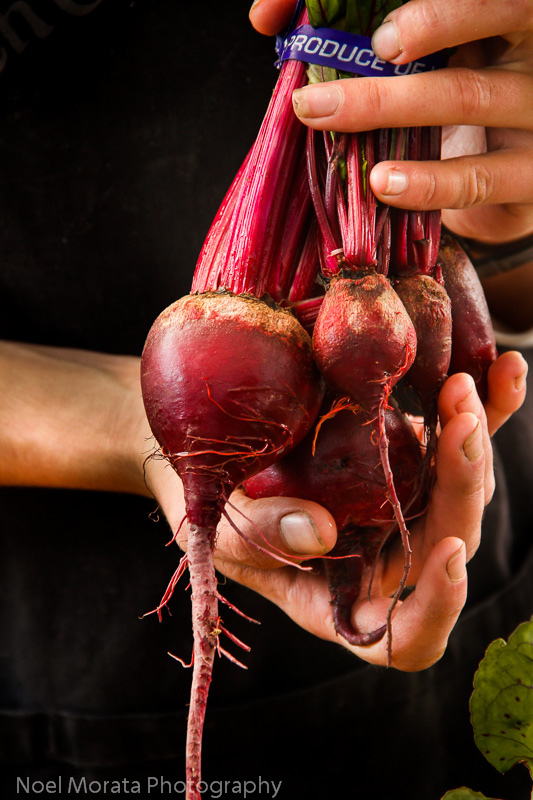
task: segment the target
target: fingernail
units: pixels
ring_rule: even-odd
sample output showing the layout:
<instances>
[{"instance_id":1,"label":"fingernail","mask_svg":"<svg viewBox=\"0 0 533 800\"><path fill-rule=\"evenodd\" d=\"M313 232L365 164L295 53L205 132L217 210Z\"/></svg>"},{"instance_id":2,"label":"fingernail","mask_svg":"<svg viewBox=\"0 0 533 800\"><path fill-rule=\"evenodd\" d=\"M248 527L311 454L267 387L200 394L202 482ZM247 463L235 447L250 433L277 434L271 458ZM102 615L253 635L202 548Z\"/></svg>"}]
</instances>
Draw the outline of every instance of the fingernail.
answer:
<instances>
[{"instance_id":1,"label":"fingernail","mask_svg":"<svg viewBox=\"0 0 533 800\"><path fill-rule=\"evenodd\" d=\"M381 193L385 196L392 196L401 194L407 188L408 182L407 176L402 172L396 169L392 170L387 170L387 182L385 188Z\"/></svg>"},{"instance_id":2,"label":"fingernail","mask_svg":"<svg viewBox=\"0 0 533 800\"><path fill-rule=\"evenodd\" d=\"M446 570L449 578L452 583L460 582L464 577L466 573L466 550L464 542L459 549L451 556L446 565Z\"/></svg>"},{"instance_id":3,"label":"fingernail","mask_svg":"<svg viewBox=\"0 0 533 800\"><path fill-rule=\"evenodd\" d=\"M382 59L388 61L392 60L401 54L402 49L396 25L393 21L386 21L374 33L372 39L372 48L376 54Z\"/></svg>"},{"instance_id":4,"label":"fingernail","mask_svg":"<svg viewBox=\"0 0 533 800\"><path fill-rule=\"evenodd\" d=\"M341 103L343 96L339 88L335 86L331 86L326 83L321 85L313 85L297 89L292 93L293 105L295 112L299 117L310 118L318 118L330 116L336 112Z\"/></svg>"},{"instance_id":5,"label":"fingernail","mask_svg":"<svg viewBox=\"0 0 533 800\"><path fill-rule=\"evenodd\" d=\"M479 458L483 451L483 441L480 421L478 421L474 430L463 443L463 451L465 455L470 462L473 462Z\"/></svg>"},{"instance_id":6,"label":"fingernail","mask_svg":"<svg viewBox=\"0 0 533 800\"><path fill-rule=\"evenodd\" d=\"M291 552L299 554L318 555L324 553L326 549L325 545L321 538L317 527L313 519L306 512L294 512L284 516L280 520L279 525L281 537L287 547Z\"/></svg>"},{"instance_id":7,"label":"fingernail","mask_svg":"<svg viewBox=\"0 0 533 800\"><path fill-rule=\"evenodd\" d=\"M475 389L475 382L471 376L467 376L468 378L468 383L469 387L468 390L462 399L455 404L455 410L459 413L466 410L463 405L467 404L471 399L473 393Z\"/></svg>"},{"instance_id":8,"label":"fingernail","mask_svg":"<svg viewBox=\"0 0 533 800\"><path fill-rule=\"evenodd\" d=\"M525 386L526 384L526 380L528 372L528 371L527 367L526 370L519 376L515 379L515 387L517 391L521 391Z\"/></svg>"},{"instance_id":9,"label":"fingernail","mask_svg":"<svg viewBox=\"0 0 533 800\"><path fill-rule=\"evenodd\" d=\"M253 13L252 12L256 6L258 6L261 1L262 3L262 0L254 0L254 1L251 6L250 9L249 13Z\"/></svg>"}]
</instances>

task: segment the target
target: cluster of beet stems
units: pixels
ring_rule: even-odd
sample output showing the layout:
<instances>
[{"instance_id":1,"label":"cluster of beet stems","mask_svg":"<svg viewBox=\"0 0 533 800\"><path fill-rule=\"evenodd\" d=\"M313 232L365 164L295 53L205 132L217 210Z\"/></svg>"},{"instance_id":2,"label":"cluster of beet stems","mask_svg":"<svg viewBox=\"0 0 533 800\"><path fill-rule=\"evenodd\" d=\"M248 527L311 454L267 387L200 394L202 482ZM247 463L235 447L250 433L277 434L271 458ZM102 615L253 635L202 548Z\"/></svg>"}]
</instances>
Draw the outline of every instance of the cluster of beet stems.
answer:
<instances>
[{"instance_id":1,"label":"cluster of beet stems","mask_svg":"<svg viewBox=\"0 0 533 800\"><path fill-rule=\"evenodd\" d=\"M143 398L154 437L184 484L188 547L156 611L166 606L181 575L188 569L192 600L194 642L186 760L187 798L198 800L201 775L201 738L215 652L244 667L219 641L222 635L244 650L248 647L229 632L219 614L219 601L241 613L219 594L213 562L217 526L222 516L244 537L229 509L231 491L242 485L252 498L281 494L321 501L335 517L339 533L338 545L323 563L330 588L335 631L353 645L367 646L387 635L391 661L391 615L408 581L411 556L406 518L423 512L431 486L437 427L437 394L448 373L461 370L481 381L496 354L488 314L472 267L454 240L440 236L440 213L395 210L377 202L367 179L375 163L387 159L432 160L440 156L440 129L428 128L382 130L350 134L324 133L304 128L292 111L292 92L308 81L333 77L297 61L286 61L282 69L257 139L224 198L201 251L190 294L174 303L159 316L148 335L142 359ZM405 552L404 571L383 624L375 631L361 632L353 627L351 608L383 547L399 531ZM426 444L422 448L400 404L407 393L414 397L426 423ZM389 10L386 4L362 3L371 27ZM323 3L311 3L312 24L330 24ZM468 330L461 322L466 303L469 316ZM295 566L295 561L278 552L278 559ZM343 21L356 6L349 1ZM305 10L299 22L309 21Z\"/></svg>"}]
</instances>

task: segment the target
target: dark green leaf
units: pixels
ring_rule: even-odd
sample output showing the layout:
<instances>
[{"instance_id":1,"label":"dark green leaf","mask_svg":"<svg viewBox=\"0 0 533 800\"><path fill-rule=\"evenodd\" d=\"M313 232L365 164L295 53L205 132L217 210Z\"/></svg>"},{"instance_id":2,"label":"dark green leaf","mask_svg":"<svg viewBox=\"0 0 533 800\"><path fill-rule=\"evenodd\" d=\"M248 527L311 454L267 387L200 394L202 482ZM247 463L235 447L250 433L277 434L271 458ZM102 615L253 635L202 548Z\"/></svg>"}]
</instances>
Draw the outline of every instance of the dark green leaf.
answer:
<instances>
[{"instance_id":1,"label":"dark green leaf","mask_svg":"<svg viewBox=\"0 0 533 800\"><path fill-rule=\"evenodd\" d=\"M474 677L474 690L470 702L471 717L476 745L491 764L503 774L517 763L522 762L532 771L533 766L533 619L517 628L506 643L502 638L491 643Z\"/></svg>"},{"instance_id":2,"label":"dark green leaf","mask_svg":"<svg viewBox=\"0 0 533 800\"><path fill-rule=\"evenodd\" d=\"M340 19L344 18L346 13L346 6L347 0L306 0L307 9L309 14L310 24L316 27L332 26Z\"/></svg>"},{"instance_id":3,"label":"dark green leaf","mask_svg":"<svg viewBox=\"0 0 533 800\"><path fill-rule=\"evenodd\" d=\"M371 36L387 15L393 10L402 5L402 0L348 0L346 16L346 30L355 33Z\"/></svg>"},{"instance_id":4,"label":"dark green leaf","mask_svg":"<svg viewBox=\"0 0 533 800\"><path fill-rule=\"evenodd\" d=\"M356 34L371 35L387 15L394 9L402 5L403 0L306 0L307 8L311 25L315 27L334 27Z\"/></svg>"}]
</instances>

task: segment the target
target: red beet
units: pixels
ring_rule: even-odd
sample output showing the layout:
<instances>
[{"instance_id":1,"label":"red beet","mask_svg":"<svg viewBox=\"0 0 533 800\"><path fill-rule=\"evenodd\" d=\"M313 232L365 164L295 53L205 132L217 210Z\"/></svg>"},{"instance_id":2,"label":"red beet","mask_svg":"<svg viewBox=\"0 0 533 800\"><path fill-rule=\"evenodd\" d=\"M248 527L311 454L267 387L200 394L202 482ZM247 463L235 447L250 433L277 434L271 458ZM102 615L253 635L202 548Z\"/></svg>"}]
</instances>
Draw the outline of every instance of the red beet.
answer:
<instances>
[{"instance_id":1,"label":"red beet","mask_svg":"<svg viewBox=\"0 0 533 800\"><path fill-rule=\"evenodd\" d=\"M311 431L302 442L282 459L249 479L244 484L245 491L251 498L282 496L296 497L315 501L327 508L334 518L339 534L349 534L361 527L378 527L389 529L395 520L388 503L383 501L387 493L387 485L383 471L375 438L375 429L362 410L346 408L321 422L315 443L315 430ZM398 409L388 408L385 412L385 422L391 465L400 502L405 504L410 500L421 459L419 442L408 419Z\"/></svg>"},{"instance_id":2,"label":"red beet","mask_svg":"<svg viewBox=\"0 0 533 800\"><path fill-rule=\"evenodd\" d=\"M416 334L412 323L400 299L385 276L372 271L367 272L359 271L356 278L333 278L318 315L313 334L313 349L317 365L328 383L339 393L347 395L361 407L371 422L370 428L374 430L387 488L383 499L390 502L402 539L405 555L404 573L390 606L387 622L389 629L389 660L391 656L390 618L394 607L405 585L411 563L409 536L390 463L388 442L385 424L385 411L392 388L405 374L414 361L416 350Z\"/></svg>"},{"instance_id":3,"label":"red beet","mask_svg":"<svg viewBox=\"0 0 533 800\"><path fill-rule=\"evenodd\" d=\"M191 585L194 640L194 666L188 724L187 751L187 774L188 798L199 798L201 738L215 651L224 652L219 643L218 593L212 555L218 523L230 492L246 478L265 468L304 437L317 415L322 396L322 386L313 363L310 338L290 312L273 307L254 297L226 292L211 292L183 297L161 313L150 330L142 356L141 375L143 397L150 426L165 456L183 481L189 530L187 560Z\"/></svg>"},{"instance_id":4,"label":"red beet","mask_svg":"<svg viewBox=\"0 0 533 800\"><path fill-rule=\"evenodd\" d=\"M180 473L188 494L190 521L203 525L210 524L211 509L204 508L200 485L206 485L205 495L211 504L213 486L223 493L239 484L249 475L262 469L303 438L316 417L321 396L320 384L312 361L309 337L289 311L271 306L251 296L214 292L183 297L161 313L147 337L142 360L142 392L152 432ZM194 496L198 494L199 503L191 501Z\"/></svg>"},{"instance_id":5,"label":"red beet","mask_svg":"<svg viewBox=\"0 0 533 800\"><path fill-rule=\"evenodd\" d=\"M489 366L497 357L495 339L489 311L483 290L475 269L467 255L455 239L448 235L443 235L439 252L438 265L442 271L445 287L451 301L452 315L452 345L450 373L465 372L471 375L476 383L481 398L485 400L487 389L486 377Z\"/></svg>"},{"instance_id":6,"label":"red beet","mask_svg":"<svg viewBox=\"0 0 533 800\"><path fill-rule=\"evenodd\" d=\"M379 408L387 399L392 388L413 363L416 351L416 334L405 308L385 277L373 271L357 278L338 278L332 280L319 313L313 333L313 349L317 365L329 384L339 392L348 395L368 413L377 413Z\"/></svg>"},{"instance_id":7,"label":"red beet","mask_svg":"<svg viewBox=\"0 0 533 800\"><path fill-rule=\"evenodd\" d=\"M388 488L375 438L375 429L362 411L352 408L342 410L322 422L317 433L313 430L302 443L280 461L245 482L245 491L250 497L290 496L313 500L327 508L335 519L339 533L338 543L324 563L332 601L335 630L352 645L368 645L384 636L386 625L366 634L354 629L351 619L352 606L359 594L365 572L373 566L380 549L394 526L395 521L386 498ZM413 496L421 461L420 447L411 425L405 416L396 409L388 408L384 414L391 466L395 477L395 485L400 503L407 504Z\"/></svg>"},{"instance_id":8,"label":"red beet","mask_svg":"<svg viewBox=\"0 0 533 800\"><path fill-rule=\"evenodd\" d=\"M417 350L415 360L405 376L406 383L412 387L419 396L426 428L427 448L423 466L420 472L419 489L429 489L434 479L433 462L437 447L438 393L447 376L451 357L452 327L451 303L445 288L430 275L412 274L399 277L394 286L413 323L417 338Z\"/></svg>"},{"instance_id":9,"label":"red beet","mask_svg":"<svg viewBox=\"0 0 533 800\"><path fill-rule=\"evenodd\" d=\"M417 347L415 360L405 376L406 382L413 387L420 397L424 411L432 404L447 376L451 353L451 339L452 325L450 300L444 287L428 275L415 274L399 278L394 285L395 290L405 307L414 326L417 338Z\"/></svg>"}]
</instances>

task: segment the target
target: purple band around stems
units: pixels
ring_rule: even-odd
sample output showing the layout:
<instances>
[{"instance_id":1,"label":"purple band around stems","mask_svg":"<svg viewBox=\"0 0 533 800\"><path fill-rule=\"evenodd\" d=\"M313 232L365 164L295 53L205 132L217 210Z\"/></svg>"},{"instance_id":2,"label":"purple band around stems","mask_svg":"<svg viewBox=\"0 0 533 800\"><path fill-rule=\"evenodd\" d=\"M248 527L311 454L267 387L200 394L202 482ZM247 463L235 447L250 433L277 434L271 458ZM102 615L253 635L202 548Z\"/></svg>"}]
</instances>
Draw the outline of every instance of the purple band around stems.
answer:
<instances>
[{"instance_id":1,"label":"purple band around stems","mask_svg":"<svg viewBox=\"0 0 533 800\"><path fill-rule=\"evenodd\" d=\"M315 28L310 25L302 25L294 30L282 41L278 42L278 68L285 60L293 59L368 77L408 75L442 68L447 65L444 57L440 54L426 56L416 61L400 65L396 65L381 59L372 51L370 38L328 28Z\"/></svg>"}]
</instances>

